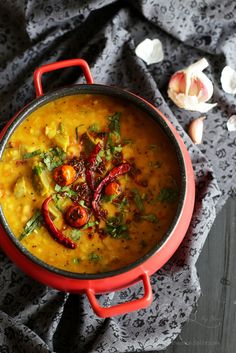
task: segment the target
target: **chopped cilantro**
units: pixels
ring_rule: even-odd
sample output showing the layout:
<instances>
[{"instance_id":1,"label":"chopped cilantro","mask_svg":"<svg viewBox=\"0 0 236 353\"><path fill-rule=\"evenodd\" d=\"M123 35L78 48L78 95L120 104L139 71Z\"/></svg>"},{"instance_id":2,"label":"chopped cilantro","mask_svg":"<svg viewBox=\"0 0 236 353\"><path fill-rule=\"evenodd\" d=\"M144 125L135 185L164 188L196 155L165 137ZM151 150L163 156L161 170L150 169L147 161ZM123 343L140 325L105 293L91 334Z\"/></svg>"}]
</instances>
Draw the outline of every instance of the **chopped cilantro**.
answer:
<instances>
[{"instance_id":1,"label":"chopped cilantro","mask_svg":"<svg viewBox=\"0 0 236 353\"><path fill-rule=\"evenodd\" d=\"M85 201L84 200L80 200L79 203L81 206L87 208L86 204L85 206Z\"/></svg>"},{"instance_id":2,"label":"chopped cilantro","mask_svg":"<svg viewBox=\"0 0 236 353\"><path fill-rule=\"evenodd\" d=\"M52 194L52 198L58 210L62 212L63 210L60 205L60 203L61 199L62 199L60 195L56 194Z\"/></svg>"},{"instance_id":3,"label":"chopped cilantro","mask_svg":"<svg viewBox=\"0 0 236 353\"><path fill-rule=\"evenodd\" d=\"M99 124L97 123L92 124L91 126L89 126L88 130L91 132L99 132L100 128Z\"/></svg>"},{"instance_id":4,"label":"chopped cilantro","mask_svg":"<svg viewBox=\"0 0 236 353\"><path fill-rule=\"evenodd\" d=\"M105 150L105 157L107 161L110 161L112 157L111 151L110 148L109 148Z\"/></svg>"},{"instance_id":5,"label":"chopped cilantro","mask_svg":"<svg viewBox=\"0 0 236 353\"><path fill-rule=\"evenodd\" d=\"M96 160L97 165L101 163L102 161L102 159L100 155L98 154L97 153Z\"/></svg>"},{"instance_id":6,"label":"chopped cilantro","mask_svg":"<svg viewBox=\"0 0 236 353\"><path fill-rule=\"evenodd\" d=\"M36 175L40 175L42 172L43 171L43 167L39 165L35 165L33 168L33 173Z\"/></svg>"},{"instance_id":7,"label":"chopped cilantro","mask_svg":"<svg viewBox=\"0 0 236 353\"><path fill-rule=\"evenodd\" d=\"M88 257L90 261L95 262L95 263L100 261L101 260L101 256L97 254L94 252L93 252L89 254Z\"/></svg>"},{"instance_id":8,"label":"chopped cilantro","mask_svg":"<svg viewBox=\"0 0 236 353\"><path fill-rule=\"evenodd\" d=\"M116 197L117 199L117 195L104 195L106 194L102 195L102 201L105 202L112 202Z\"/></svg>"},{"instance_id":9,"label":"chopped cilantro","mask_svg":"<svg viewBox=\"0 0 236 353\"><path fill-rule=\"evenodd\" d=\"M41 226L43 222L43 217L40 211L40 210L37 209L32 217L28 220L23 229L23 231L20 236L19 239L20 241L26 237L30 234L36 229L40 227L42 227Z\"/></svg>"},{"instance_id":10,"label":"chopped cilantro","mask_svg":"<svg viewBox=\"0 0 236 353\"><path fill-rule=\"evenodd\" d=\"M101 158L105 156L105 152L104 149L102 149L98 152L100 153L98 154Z\"/></svg>"},{"instance_id":11,"label":"chopped cilantro","mask_svg":"<svg viewBox=\"0 0 236 353\"><path fill-rule=\"evenodd\" d=\"M124 197L122 201L120 202L119 207L121 210L124 210L125 207L129 205L129 203L127 199L127 198Z\"/></svg>"},{"instance_id":12,"label":"chopped cilantro","mask_svg":"<svg viewBox=\"0 0 236 353\"><path fill-rule=\"evenodd\" d=\"M57 184L56 184L54 189L55 189L56 192L61 192L62 187Z\"/></svg>"},{"instance_id":13,"label":"chopped cilantro","mask_svg":"<svg viewBox=\"0 0 236 353\"><path fill-rule=\"evenodd\" d=\"M108 118L110 122L109 126L109 130L114 133L120 136L120 120L121 114L120 112L116 112L113 116L109 116Z\"/></svg>"},{"instance_id":14,"label":"chopped cilantro","mask_svg":"<svg viewBox=\"0 0 236 353\"><path fill-rule=\"evenodd\" d=\"M122 148L123 150L122 146L118 145L119 146L115 146L111 147L112 154L113 153L118 152L122 152Z\"/></svg>"},{"instance_id":15,"label":"chopped cilantro","mask_svg":"<svg viewBox=\"0 0 236 353\"><path fill-rule=\"evenodd\" d=\"M50 148L49 151L45 152L41 154L43 161L49 171L51 171L55 168L63 164L64 161L66 157L66 153L59 147L52 147L54 148Z\"/></svg>"},{"instance_id":16,"label":"chopped cilantro","mask_svg":"<svg viewBox=\"0 0 236 353\"><path fill-rule=\"evenodd\" d=\"M168 188L162 188L159 193L156 199L157 200L161 202L172 203L177 201L178 197L178 191L176 189L170 188L166 187Z\"/></svg>"},{"instance_id":17,"label":"chopped cilantro","mask_svg":"<svg viewBox=\"0 0 236 353\"><path fill-rule=\"evenodd\" d=\"M107 144L109 147L110 148L114 147L113 134L112 133L108 133Z\"/></svg>"},{"instance_id":18,"label":"chopped cilantro","mask_svg":"<svg viewBox=\"0 0 236 353\"><path fill-rule=\"evenodd\" d=\"M128 239L130 238L127 225L123 223L123 214L121 214L117 217L112 217L108 218L108 221L104 230L108 234L112 237L118 239L123 238Z\"/></svg>"},{"instance_id":19,"label":"chopped cilantro","mask_svg":"<svg viewBox=\"0 0 236 353\"><path fill-rule=\"evenodd\" d=\"M41 154L41 150L39 149L37 150L36 150L32 152L26 153L23 155L23 159L29 159L33 157L37 156Z\"/></svg>"},{"instance_id":20,"label":"chopped cilantro","mask_svg":"<svg viewBox=\"0 0 236 353\"><path fill-rule=\"evenodd\" d=\"M72 260L73 265L74 264L76 264L80 263L81 259L77 258L79 257L74 257Z\"/></svg>"},{"instance_id":21,"label":"chopped cilantro","mask_svg":"<svg viewBox=\"0 0 236 353\"><path fill-rule=\"evenodd\" d=\"M144 211L144 207L142 198L138 190L137 189L133 189L132 192L134 196L134 201L138 210L141 212Z\"/></svg>"},{"instance_id":22,"label":"chopped cilantro","mask_svg":"<svg viewBox=\"0 0 236 353\"><path fill-rule=\"evenodd\" d=\"M79 240L82 234L82 233L81 231L77 229L73 229L70 235L70 237L73 238L71 239L75 241Z\"/></svg>"},{"instance_id":23,"label":"chopped cilantro","mask_svg":"<svg viewBox=\"0 0 236 353\"><path fill-rule=\"evenodd\" d=\"M74 196L77 196L77 193L68 186L66 186L62 187L57 184L56 183L54 190L55 188L55 191L60 193L64 193L70 198Z\"/></svg>"},{"instance_id":24,"label":"chopped cilantro","mask_svg":"<svg viewBox=\"0 0 236 353\"><path fill-rule=\"evenodd\" d=\"M98 225L100 223L97 221L93 221L95 222L89 222L82 228L85 229L90 228L96 226L94 225Z\"/></svg>"},{"instance_id":25,"label":"chopped cilantro","mask_svg":"<svg viewBox=\"0 0 236 353\"><path fill-rule=\"evenodd\" d=\"M158 223L158 219L156 215L154 214L149 214L141 216L141 219L145 220L151 223Z\"/></svg>"}]
</instances>

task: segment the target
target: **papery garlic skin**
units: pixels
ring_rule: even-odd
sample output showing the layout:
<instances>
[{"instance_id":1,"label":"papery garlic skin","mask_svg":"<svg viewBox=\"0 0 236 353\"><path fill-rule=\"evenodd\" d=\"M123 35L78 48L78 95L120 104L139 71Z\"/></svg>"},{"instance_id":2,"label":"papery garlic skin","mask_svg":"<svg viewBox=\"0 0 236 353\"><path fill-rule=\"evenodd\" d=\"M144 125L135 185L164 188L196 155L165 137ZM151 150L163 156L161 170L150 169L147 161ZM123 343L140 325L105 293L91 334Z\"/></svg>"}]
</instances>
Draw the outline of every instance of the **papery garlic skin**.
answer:
<instances>
[{"instance_id":1,"label":"papery garlic skin","mask_svg":"<svg viewBox=\"0 0 236 353\"><path fill-rule=\"evenodd\" d=\"M227 122L227 127L228 131L233 132L231 131L236 131L236 115L232 115Z\"/></svg>"},{"instance_id":2,"label":"papery garlic skin","mask_svg":"<svg viewBox=\"0 0 236 353\"><path fill-rule=\"evenodd\" d=\"M226 66L225 66L221 73L221 79L220 77L222 87L225 92L231 94L236 94L236 71L231 68L232 67Z\"/></svg>"},{"instance_id":3,"label":"papery garlic skin","mask_svg":"<svg viewBox=\"0 0 236 353\"><path fill-rule=\"evenodd\" d=\"M191 122L188 131L188 133L190 137L195 144L199 144L202 142L203 132L204 123L203 122L206 117L204 116L196 119Z\"/></svg>"},{"instance_id":4,"label":"papery garlic skin","mask_svg":"<svg viewBox=\"0 0 236 353\"><path fill-rule=\"evenodd\" d=\"M143 60L148 65L160 62L164 59L164 55L161 41L157 38L152 40L147 38L138 45L135 50L135 54Z\"/></svg>"},{"instance_id":5,"label":"papery garlic skin","mask_svg":"<svg viewBox=\"0 0 236 353\"><path fill-rule=\"evenodd\" d=\"M212 97L213 91L213 87L212 83L206 75L202 71L209 65L206 59L202 57L202 59L195 63L191 65L185 69L178 71L171 77L168 88L168 95L177 106L184 109L204 113L208 111L218 104L214 103L205 103Z\"/></svg>"}]
</instances>

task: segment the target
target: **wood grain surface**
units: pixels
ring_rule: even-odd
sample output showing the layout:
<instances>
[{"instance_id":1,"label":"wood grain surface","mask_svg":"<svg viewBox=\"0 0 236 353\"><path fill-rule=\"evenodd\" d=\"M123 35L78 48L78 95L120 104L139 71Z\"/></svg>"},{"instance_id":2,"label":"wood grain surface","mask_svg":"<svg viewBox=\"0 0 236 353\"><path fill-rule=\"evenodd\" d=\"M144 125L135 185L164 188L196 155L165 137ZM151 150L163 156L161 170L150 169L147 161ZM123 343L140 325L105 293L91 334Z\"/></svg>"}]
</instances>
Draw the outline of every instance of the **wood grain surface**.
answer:
<instances>
[{"instance_id":1,"label":"wood grain surface","mask_svg":"<svg viewBox=\"0 0 236 353\"><path fill-rule=\"evenodd\" d=\"M230 199L217 217L198 260L197 266L202 290L202 294L195 312L191 316L189 320L185 325L180 335L167 350L160 351L167 353L236 353L236 199Z\"/></svg>"}]
</instances>

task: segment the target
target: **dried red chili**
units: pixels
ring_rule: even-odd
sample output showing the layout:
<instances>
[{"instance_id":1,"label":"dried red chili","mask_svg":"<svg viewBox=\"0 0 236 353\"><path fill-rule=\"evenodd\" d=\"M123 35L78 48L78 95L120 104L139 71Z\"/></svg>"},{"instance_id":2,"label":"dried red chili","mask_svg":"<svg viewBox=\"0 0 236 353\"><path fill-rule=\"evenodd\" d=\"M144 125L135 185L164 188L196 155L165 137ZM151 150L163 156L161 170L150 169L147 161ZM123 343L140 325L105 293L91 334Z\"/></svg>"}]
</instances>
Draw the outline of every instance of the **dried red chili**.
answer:
<instances>
[{"instance_id":1,"label":"dried red chili","mask_svg":"<svg viewBox=\"0 0 236 353\"><path fill-rule=\"evenodd\" d=\"M59 230L56 227L50 217L49 212L48 206L51 200L52 200L52 196L50 196L46 199L45 199L42 205L42 213L47 230L48 228L49 233L53 238L55 240L60 244L63 245L68 248L75 249L77 246L77 244L67 237Z\"/></svg>"},{"instance_id":2,"label":"dried red chili","mask_svg":"<svg viewBox=\"0 0 236 353\"><path fill-rule=\"evenodd\" d=\"M128 163L123 163L119 165L110 170L106 177L100 182L94 192L94 194L92 203L93 211L94 209L96 215L99 216L101 213L99 209L99 201L103 187L109 183L110 183L116 178L121 175L125 174L130 171L131 165Z\"/></svg>"},{"instance_id":3,"label":"dried red chili","mask_svg":"<svg viewBox=\"0 0 236 353\"><path fill-rule=\"evenodd\" d=\"M100 143L97 143L97 144L92 151L87 160L87 165L85 175L86 173L86 179L87 183L91 190L94 190L94 177L93 175L97 156L100 151L102 147Z\"/></svg>"}]
</instances>

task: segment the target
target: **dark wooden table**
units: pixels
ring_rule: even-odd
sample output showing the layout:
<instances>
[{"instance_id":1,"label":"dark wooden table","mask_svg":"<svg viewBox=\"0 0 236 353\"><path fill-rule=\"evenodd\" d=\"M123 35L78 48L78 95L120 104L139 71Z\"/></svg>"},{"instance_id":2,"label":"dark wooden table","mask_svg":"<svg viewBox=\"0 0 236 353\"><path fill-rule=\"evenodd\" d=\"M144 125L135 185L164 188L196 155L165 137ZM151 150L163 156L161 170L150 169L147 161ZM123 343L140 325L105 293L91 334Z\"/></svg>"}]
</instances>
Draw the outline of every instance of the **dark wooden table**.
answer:
<instances>
[{"instance_id":1,"label":"dark wooden table","mask_svg":"<svg viewBox=\"0 0 236 353\"><path fill-rule=\"evenodd\" d=\"M179 336L167 350L160 352L171 353L236 353L236 199L230 199L226 204L218 215L215 221L198 261L197 265L202 291L202 295L198 303L197 309L192 315Z\"/></svg>"}]
</instances>

